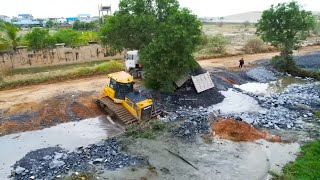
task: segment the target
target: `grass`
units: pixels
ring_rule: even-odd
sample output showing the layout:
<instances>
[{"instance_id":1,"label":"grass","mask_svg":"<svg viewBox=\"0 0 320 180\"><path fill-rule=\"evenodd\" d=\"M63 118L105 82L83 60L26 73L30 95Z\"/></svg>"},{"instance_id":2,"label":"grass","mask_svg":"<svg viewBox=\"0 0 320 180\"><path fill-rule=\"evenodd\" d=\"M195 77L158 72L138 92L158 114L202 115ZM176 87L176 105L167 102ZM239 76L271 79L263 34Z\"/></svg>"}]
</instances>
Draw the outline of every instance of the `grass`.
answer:
<instances>
[{"instance_id":1,"label":"grass","mask_svg":"<svg viewBox=\"0 0 320 180\"><path fill-rule=\"evenodd\" d=\"M314 113L319 119L320 117L320 109L319 111L315 111Z\"/></svg>"},{"instance_id":2,"label":"grass","mask_svg":"<svg viewBox=\"0 0 320 180\"><path fill-rule=\"evenodd\" d=\"M137 124L135 124L128 127L126 132L126 136L137 138L154 139L158 136L159 133L171 127L172 124L168 123L158 120L152 120L144 124L135 125Z\"/></svg>"},{"instance_id":3,"label":"grass","mask_svg":"<svg viewBox=\"0 0 320 180\"><path fill-rule=\"evenodd\" d=\"M85 77L89 77L95 75L99 75L106 74L123 70L124 68L123 64L119 62L112 60L111 61L105 62L91 66L81 66L77 68L74 68L68 71L63 71L60 73L55 74L53 73L49 73L45 75L37 75L25 78L20 78L12 80L8 80L4 79L5 80L0 81L0 90L9 89L15 88L23 86L40 84L44 83L53 82L57 82ZM37 69L33 71L41 71Z\"/></svg>"},{"instance_id":4,"label":"grass","mask_svg":"<svg viewBox=\"0 0 320 180\"><path fill-rule=\"evenodd\" d=\"M79 173L78 175L74 174L63 177L63 180L94 180L98 179L94 177L96 176L92 173L88 172L83 172L85 173Z\"/></svg>"},{"instance_id":5,"label":"grass","mask_svg":"<svg viewBox=\"0 0 320 180\"><path fill-rule=\"evenodd\" d=\"M59 70L65 70L73 68L87 67L91 67L99 65L105 63L105 61L94 61L90 62L80 63L70 64L60 65L50 66L40 67L36 67L25 69L26 68L20 69L14 69L12 73L13 75L20 74L29 74L45 72Z\"/></svg>"},{"instance_id":6,"label":"grass","mask_svg":"<svg viewBox=\"0 0 320 180\"><path fill-rule=\"evenodd\" d=\"M290 163L286 165L283 169L283 174L280 175L275 173L270 173L273 175L273 179L276 180L319 180L320 178L320 140L316 140L316 141L306 144L301 147L301 152L296 161Z\"/></svg>"}]
</instances>

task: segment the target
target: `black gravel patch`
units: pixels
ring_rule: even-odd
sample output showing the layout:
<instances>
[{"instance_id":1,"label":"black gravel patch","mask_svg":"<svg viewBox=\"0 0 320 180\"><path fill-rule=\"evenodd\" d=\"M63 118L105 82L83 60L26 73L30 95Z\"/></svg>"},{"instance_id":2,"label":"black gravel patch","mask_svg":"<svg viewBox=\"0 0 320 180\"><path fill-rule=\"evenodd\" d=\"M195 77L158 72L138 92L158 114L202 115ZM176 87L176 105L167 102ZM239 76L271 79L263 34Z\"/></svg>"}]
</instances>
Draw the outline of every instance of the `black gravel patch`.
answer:
<instances>
[{"instance_id":1,"label":"black gravel patch","mask_svg":"<svg viewBox=\"0 0 320 180\"><path fill-rule=\"evenodd\" d=\"M197 117L193 117L189 120L185 122L179 127L173 130L172 132L173 136L189 142L192 142L196 140L196 136L199 134L207 134L211 131L209 130L210 128L209 117L207 116L195 116Z\"/></svg>"},{"instance_id":2,"label":"black gravel patch","mask_svg":"<svg viewBox=\"0 0 320 180\"><path fill-rule=\"evenodd\" d=\"M297 65L303 68L317 69L320 68L320 52L316 52L311 54L300 56L298 56L294 57L294 59Z\"/></svg>"},{"instance_id":3,"label":"black gravel patch","mask_svg":"<svg viewBox=\"0 0 320 180\"><path fill-rule=\"evenodd\" d=\"M8 117L7 119L9 119L13 121L17 121L20 122L25 123L32 119L33 118L38 117L39 115L39 113L37 112L24 112L26 113L16 114Z\"/></svg>"},{"instance_id":4,"label":"black gravel patch","mask_svg":"<svg viewBox=\"0 0 320 180\"><path fill-rule=\"evenodd\" d=\"M120 151L121 147L120 143L115 139L110 139L97 144L91 145L85 148L81 147L72 152L68 152L63 149L59 147L53 147L41 149L28 153L25 157L18 161L13 165L14 169L12 178L22 180L29 180L31 177L35 179L55 179L55 178L70 172L96 172L106 170L114 170L125 167L137 165L141 164L145 162L144 158L139 156L132 156Z\"/></svg>"},{"instance_id":5,"label":"black gravel patch","mask_svg":"<svg viewBox=\"0 0 320 180\"><path fill-rule=\"evenodd\" d=\"M216 88L213 88L200 93L197 93L197 92L193 84L192 80L188 80L184 85L173 93L161 93L161 104L168 109L172 109L175 110L179 108L180 107L189 107L196 108L201 106L203 107L207 107L214 104L217 104L223 101L224 97Z\"/></svg>"}]
</instances>

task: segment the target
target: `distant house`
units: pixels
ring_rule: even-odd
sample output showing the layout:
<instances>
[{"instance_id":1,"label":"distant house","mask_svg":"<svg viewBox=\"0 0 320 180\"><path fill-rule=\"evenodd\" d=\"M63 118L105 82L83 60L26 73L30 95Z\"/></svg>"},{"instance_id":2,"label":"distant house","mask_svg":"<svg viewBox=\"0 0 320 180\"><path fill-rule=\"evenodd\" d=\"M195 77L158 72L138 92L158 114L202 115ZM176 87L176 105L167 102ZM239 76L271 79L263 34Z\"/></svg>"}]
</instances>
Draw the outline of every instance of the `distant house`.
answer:
<instances>
[{"instance_id":1,"label":"distant house","mask_svg":"<svg viewBox=\"0 0 320 180\"><path fill-rule=\"evenodd\" d=\"M77 17L67 17L66 20L68 24L72 24L76 21L80 19Z\"/></svg>"},{"instance_id":2,"label":"distant house","mask_svg":"<svg viewBox=\"0 0 320 180\"><path fill-rule=\"evenodd\" d=\"M32 22L34 20L34 16L33 18L32 14L19 14L18 17L18 21L21 22Z\"/></svg>"},{"instance_id":3,"label":"distant house","mask_svg":"<svg viewBox=\"0 0 320 180\"><path fill-rule=\"evenodd\" d=\"M84 22L88 23L93 21L93 19L92 19L90 14L80 14L79 13L78 18L80 22Z\"/></svg>"},{"instance_id":4,"label":"distant house","mask_svg":"<svg viewBox=\"0 0 320 180\"><path fill-rule=\"evenodd\" d=\"M11 18L7 16L3 15L0 15L0 19L6 22L11 22Z\"/></svg>"},{"instance_id":5,"label":"distant house","mask_svg":"<svg viewBox=\"0 0 320 180\"><path fill-rule=\"evenodd\" d=\"M19 14L17 19L15 20L17 21L12 23L19 26L27 27L34 26L43 26L43 22L37 21L35 21L33 16L31 15L33 14Z\"/></svg>"},{"instance_id":6,"label":"distant house","mask_svg":"<svg viewBox=\"0 0 320 180\"><path fill-rule=\"evenodd\" d=\"M50 20L55 23L62 24L67 23L67 22L66 18L62 17L57 18L59 17L49 17L48 20Z\"/></svg>"}]
</instances>

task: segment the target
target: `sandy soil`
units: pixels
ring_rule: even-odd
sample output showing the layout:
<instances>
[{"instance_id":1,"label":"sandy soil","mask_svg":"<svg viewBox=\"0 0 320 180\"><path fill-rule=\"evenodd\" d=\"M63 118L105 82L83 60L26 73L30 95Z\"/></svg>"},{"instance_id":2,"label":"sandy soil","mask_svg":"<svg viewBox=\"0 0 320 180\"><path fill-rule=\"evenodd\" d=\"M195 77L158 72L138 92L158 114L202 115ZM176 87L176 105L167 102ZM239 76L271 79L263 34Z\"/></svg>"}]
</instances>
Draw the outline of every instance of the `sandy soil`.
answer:
<instances>
[{"instance_id":1,"label":"sandy soil","mask_svg":"<svg viewBox=\"0 0 320 180\"><path fill-rule=\"evenodd\" d=\"M209 68L220 68L232 70L239 70L238 65L239 67L239 60L244 57L245 63L244 67L247 68L251 68L254 66L254 62L258 60L269 59L270 59L274 56L279 55L279 53L278 52L274 52L272 53L266 53L243 55L235 56L231 57L217 58L199 61L199 62L202 67ZM297 55L301 55L306 54L320 50L320 46L307 46L309 47L305 47L299 51L297 51L293 54Z\"/></svg>"},{"instance_id":2,"label":"sandy soil","mask_svg":"<svg viewBox=\"0 0 320 180\"><path fill-rule=\"evenodd\" d=\"M9 90L0 91L0 109L6 109L16 104L31 102L41 102L54 96L80 92L96 92L96 94L102 91L103 86L106 84L106 76L100 76L96 77L75 80L62 82L58 83L38 85Z\"/></svg>"},{"instance_id":3,"label":"sandy soil","mask_svg":"<svg viewBox=\"0 0 320 180\"><path fill-rule=\"evenodd\" d=\"M106 83L106 76L95 76L97 77L86 78L82 79L74 80L51 84L47 84L31 86L26 87L22 88L2 91L0 91L0 110L8 109L10 107L14 105L26 103L41 102L54 96L80 92L93 92L98 95L102 90L103 87ZM252 63L258 60L271 58L279 53L264 53L262 54L257 54L238 56L212 59L199 61L201 66L209 69L214 68L226 68L230 70L238 70L238 60L243 57L245 60L245 68L251 68L255 65ZM296 55L301 55L320 50L320 46L310 46L304 48L298 52L295 52Z\"/></svg>"}]
</instances>

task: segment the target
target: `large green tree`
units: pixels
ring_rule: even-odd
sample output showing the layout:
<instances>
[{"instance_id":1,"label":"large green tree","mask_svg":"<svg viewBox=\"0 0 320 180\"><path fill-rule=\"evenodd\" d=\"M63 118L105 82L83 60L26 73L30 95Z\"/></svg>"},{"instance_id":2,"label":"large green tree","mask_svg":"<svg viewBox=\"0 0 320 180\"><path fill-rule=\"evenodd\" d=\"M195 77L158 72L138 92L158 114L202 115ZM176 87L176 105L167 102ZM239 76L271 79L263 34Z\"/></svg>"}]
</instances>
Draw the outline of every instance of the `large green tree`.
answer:
<instances>
[{"instance_id":1,"label":"large green tree","mask_svg":"<svg viewBox=\"0 0 320 180\"><path fill-rule=\"evenodd\" d=\"M75 31L76 30L70 29L61 29L52 36L56 39L57 43L65 43L66 46L72 47L76 47L81 45L81 37L80 33Z\"/></svg>"},{"instance_id":2,"label":"large green tree","mask_svg":"<svg viewBox=\"0 0 320 180\"><path fill-rule=\"evenodd\" d=\"M28 46L32 49L37 51L42 50L48 49L52 49L55 45L56 39L55 41L54 37L49 34L49 30L48 29L34 28L33 30L25 35L25 39L28 43Z\"/></svg>"},{"instance_id":3,"label":"large green tree","mask_svg":"<svg viewBox=\"0 0 320 180\"><path fill-rule=\"evenodd\" d=\"M200 40L201 32L201 24L197 17L188 10L180 7L177 0L120 0L119 9L113 16L106 18L106 23L101 29L100 33L102 42L106 45L115 49L121 50L125 48L128 49L138 49L141 61L144 67L145 85L150 88L165 91L170 91L174 90L174 81L184 74L193 69L197 64L193 56L193 52Z\"/></svg>"},{"instance_id":4,"label":"large green tree","mask_svg":"<svg viewBox=\"0 0 320 180\"><path fill-rule=\"evenodd\" d=\"M297 2L293 1L288 3L281 3L275 6L273 5L267 10L263 11L262 17L256 25L257 29L257 33L263 40L280 49L281 53L281 62L284 67L289 64L294 65L292 55L294 50L300 47L302 40L305 40L308 35L310 31L314 26L314 18L311 12L304 10Z\"/></svg>"},{"instance_id":5,"label":"large green tree","mask_svg":"<svg viewBox=\"0 0 320 180\"><path fill-rule=\"evenodd\" d=\"M15 51L21 39L21 36L18 35L19 29L14 25L10 23L3 23L1 28L0 29L3 33L3 35L0 34L0 49L5 50L13 50Z\"/></svg>"}]
</instances>

